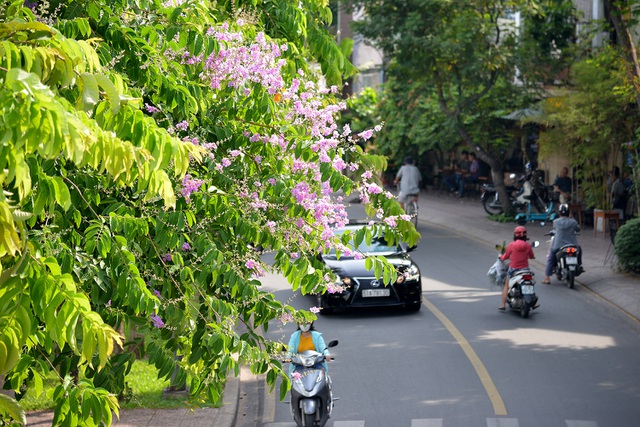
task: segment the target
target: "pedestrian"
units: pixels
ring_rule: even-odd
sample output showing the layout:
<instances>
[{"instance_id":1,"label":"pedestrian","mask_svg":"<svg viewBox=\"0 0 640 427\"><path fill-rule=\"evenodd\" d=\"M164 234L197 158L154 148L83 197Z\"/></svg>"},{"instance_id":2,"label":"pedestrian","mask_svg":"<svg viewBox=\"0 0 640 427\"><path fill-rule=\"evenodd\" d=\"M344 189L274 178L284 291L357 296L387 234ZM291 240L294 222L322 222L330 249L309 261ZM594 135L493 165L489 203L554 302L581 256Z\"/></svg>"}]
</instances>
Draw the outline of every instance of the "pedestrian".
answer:
<instances>
[{"instance_id":1,"label":"pedestrian","mask_svg":"<svg viewBox=\"0 0 640 427\"><path fill-rule=\"evenodd\" d=\"M398 171L394 183L397 187L399 185L398 201L403 209L410 196L418 196L420 192L420 188L422 180L421 174L419 170L414 164L413 159L408 155L404 160L404 164Z\"/></svg>"},{"instance_id":2,"label":"pedestrian","mask_svg":"<svg viewBox=\"0 0 640 427\"><path fill-rule=\"evenodd\" d=\"M468 175L469 173L470 162L469 161L469 154L467 150L463 150L460 155L460 159L456 163L455 168L453 173L445 178L444 182L452 194L456 194L460 197L460 191L459 191L461 179L462 179L464 175Z\"/></svg>"},{"instance_id":3,"label":"pedestrian","mask_svg":"<svg viewBox=\"0 0 640 427\"><path fill-rule=\"evenodd\" d=\"M622 219L624 219L627 203L627 190L623 182L620 177L620 169L615 166L613 174L613 181L611 187L611 193L612 205L613 209L619 209L622 213Z\"/></svg>"},{"instance_id":4,"label":"pedestrian","mask_svg":"<svg viewBox=\"0 0 640 427\"><path fill-rule=\"evenodd\" d=\"M529 269L529 259L534 259L535 257L532 247L527 241L527 229L523 226L518 226L514 229L513 240L507 247L505 253L499 257L503 261L509 259L510 263L503 289L501 297L501 304L498 309L504 312L508 292L509 290L509 280L518 270ZM532 308L538 308L538 304Z\"/></svg>"},{"instance_id":5,"label":"pedestrian","mask_svg":"<svg viewBox=\"0 0 640 427\"><path fill-rule=\"evenodd\" d=\"M563 167L560 172L560 173L556 178L553 184L554 191L559 194L559 200L561 204L565 204L571 202L572 186L572 179L568 175L569 171L567 167Z\"/></svg>"},{"instance_id":6,"label":"pedestrian","mask_svg":"<svg viewBox=\"0 0 640 427\"><path fill-rule=\"evenodd\" d=\"M479 182L479 172L480 166L478 161L474 152L469 152L468 157L469 165L468 172L463 174L459 175L458 184L458 197L464 197L465 187L467 183L471 183L471 184Z\"/></svg>"}]
</instances>

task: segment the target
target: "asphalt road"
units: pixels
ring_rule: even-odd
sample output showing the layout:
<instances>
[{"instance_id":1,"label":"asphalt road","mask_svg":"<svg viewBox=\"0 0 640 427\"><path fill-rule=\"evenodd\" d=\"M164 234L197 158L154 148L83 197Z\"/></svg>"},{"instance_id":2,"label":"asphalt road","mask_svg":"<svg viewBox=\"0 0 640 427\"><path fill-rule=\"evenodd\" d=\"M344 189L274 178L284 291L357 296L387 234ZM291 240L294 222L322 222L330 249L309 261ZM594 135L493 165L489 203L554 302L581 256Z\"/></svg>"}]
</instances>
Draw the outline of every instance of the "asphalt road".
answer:
<instances>
[{"instance_id":1,"label":"asphalt road","mask_svg":"<svg viewBox=\"0 0 640 427\"><path fill-rule=\"evenodd\" d=\"M622 427L636 425L640 412L640 366L637 362L640 351L640 326L623 314L585 291L537 284L541 307L528 319L523 319L515 312L498 312L499 289L490 287L485 273L497 255L494 249L445 229L419 224L424 240L412 254L423 273L424 305L419 313L406 313L401 310L357 310L320 317L316 324L327 340L338 339L341 344L332 351L337 360L330 365L335 395L340 397L328 427L386 427L390 426L445 427L495 426L500 427L555 426L574 427ZM247 403L237 427L293 427L287 405L277 401L276 393L266 393L257 380L247 396ZM272 289L278 298L300 308L308 308L315 304L313 299L293 293L283 279L271 276L264 281L266 288ZM269 337L286 342L295 325L270 328ZM543 257L547 248L543 245L535 250L537 257Z\"/></svg>"}]
</instances>

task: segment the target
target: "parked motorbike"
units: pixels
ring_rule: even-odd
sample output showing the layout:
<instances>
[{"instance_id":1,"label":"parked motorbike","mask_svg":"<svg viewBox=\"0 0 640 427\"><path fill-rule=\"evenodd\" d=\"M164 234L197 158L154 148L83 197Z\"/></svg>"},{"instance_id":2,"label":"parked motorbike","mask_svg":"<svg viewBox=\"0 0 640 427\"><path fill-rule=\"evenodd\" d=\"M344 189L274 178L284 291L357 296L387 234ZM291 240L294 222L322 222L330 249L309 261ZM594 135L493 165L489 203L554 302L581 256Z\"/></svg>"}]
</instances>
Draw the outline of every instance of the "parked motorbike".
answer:
<instances>
[{"instance_id":1,"label":"parked motorbike","mask_svg":"<svg viewBox=\"0 0 640 427\"><path fill-rule=\"evenodd\" d=\"M333 397L330 377L323 367L324 354L309 350L292 356L290 361L294 366L290 396L290 407L293 419L298 427L321 427L325 425L332 413L334 399ZM338 340L329 342L328 347L334 347L338 345Z\"/></svg>"},{"instance_id":2,"label":"parked motorbike","mask_svg":"<svg viewBox=\"0 0 640 427\"><path fill-rule=\"evenodd\" d=\"M527 173L518 178L515 185L510 185L506 186L506 190L509 197L511 206L518 212L522 212L533 207L539 212L543 212L548 208L544 202L547 195L547 188L542 181L542 178L534 171L527 169ZM488 183L482 185L482 190L481 201L486 212L491 215L503 213L503 208L498 193L493 183ZM515 180L517 174L511 174L510 179Z\"/></svg>"},{"instance_id":3,"label":"parked motorbike","mask_svg":"<svg viewBox=\"0 0 640 427\"><path fill-rule=\"evenodd\" d=\"M515 272L513 277L509 279L509 289L506 301L511 310L520 312L522 318L528 318L531 311L537 305L538 299L535 293L535 280L533 279L534 273L529 269L524 269ZM538 240L531 243L532 247L537 247L539 244ZM497 248L505 248L498 245Z\"/></svg>"},{"instance_id":4,"label":"parked motorbike","mask_svg":"<svg viewBox=\"0 0 640 427\"><path fill-rule=\"evenodd\" d=\"M490 215L495 215L503 213L503 209L502 204L499 198L499 194L496 190L494 183L486 183L482 185L481 192L481 202L486 212ZM510 203L513 207L517 202L517 197L521 190L519 187L511 185L505 187L510 199ZM511 178L515 180L515 174L511 174Z\"/></svg>"},{"instance_id":5,"label":"parked motorbike","mask_svg":"<svg viewBox=\"0 0 640 427\"><path fill-rule=\"evenodd\" d=\"M579 246L573 245L565 245L557 250L555 254L557 262L553 272L559 281L564 281L567 286L572 290L574 287L575 277L579 276L583 270L581 263L579 263L579 253L580 249ZM544 234L547 235L552 236L552 241L555 236L555 232L553 229L551 232Z\"/></svg>"}]
</instances>

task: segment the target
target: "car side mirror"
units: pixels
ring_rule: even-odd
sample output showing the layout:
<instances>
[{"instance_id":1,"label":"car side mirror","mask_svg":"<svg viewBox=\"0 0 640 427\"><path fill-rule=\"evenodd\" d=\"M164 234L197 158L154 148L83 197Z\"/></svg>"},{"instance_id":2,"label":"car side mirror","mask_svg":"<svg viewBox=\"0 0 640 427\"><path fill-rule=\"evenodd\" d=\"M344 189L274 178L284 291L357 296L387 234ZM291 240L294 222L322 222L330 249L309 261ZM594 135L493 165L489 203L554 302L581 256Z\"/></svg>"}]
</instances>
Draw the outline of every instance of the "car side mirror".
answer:
<instances>
[{"instance_id":1,"label":"car side mirror","mask_svg":"<svg viewBox=\"0 0 640 427\"><path fill-rule=\"evenodd\" d=\"M407 244L403 242L399 244L400 248L403 252L411 252L417 248L417 245L410 246Z\"/></svg>"}]
</instances>

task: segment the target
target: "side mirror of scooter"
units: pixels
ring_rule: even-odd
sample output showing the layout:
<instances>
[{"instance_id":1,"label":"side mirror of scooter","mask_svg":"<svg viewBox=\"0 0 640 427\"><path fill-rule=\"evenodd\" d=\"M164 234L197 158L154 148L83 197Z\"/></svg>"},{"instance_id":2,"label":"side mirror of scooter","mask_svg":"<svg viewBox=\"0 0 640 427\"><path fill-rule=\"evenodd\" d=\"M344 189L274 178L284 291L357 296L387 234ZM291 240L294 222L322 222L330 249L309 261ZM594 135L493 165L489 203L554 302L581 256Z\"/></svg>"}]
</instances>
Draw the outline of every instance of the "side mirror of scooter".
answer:
<instances>
[{"instance_id":1,"label":"side mirror of scooter","mask_svg":"<svg viewBox=\"0 0 640 427\"><path fill-rule=\"evenodd\" d=\"M534 248L538 247L540 243L540 242L536 240L536 241L531 242L531 246Z\"/></svg>"},{"instance_id":2,"label":"side mirror of scooter","mask_svg":"<svg viewBox=\"0 0 640 427\"><path fill-rule=\"evenodd\" d=\"M338 340L332 340L334 341L330 341L328 345L329 348L336 347L338 344L339 343Z\"/></svg>"}]
</instances>

